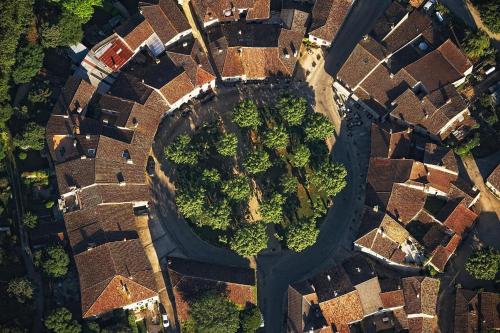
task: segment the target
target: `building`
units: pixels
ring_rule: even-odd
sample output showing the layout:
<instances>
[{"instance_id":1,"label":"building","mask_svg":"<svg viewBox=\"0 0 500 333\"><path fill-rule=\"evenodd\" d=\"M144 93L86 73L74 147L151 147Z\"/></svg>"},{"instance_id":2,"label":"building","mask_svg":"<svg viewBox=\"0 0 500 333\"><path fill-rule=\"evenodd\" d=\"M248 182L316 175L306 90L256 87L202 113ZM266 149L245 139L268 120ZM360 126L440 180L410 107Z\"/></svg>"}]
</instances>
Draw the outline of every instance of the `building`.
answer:
<instances>
[{"instance_id":1,"label":"building","mask_svg":"<svg viewBox=\"0 0 500 333\"><path fill-rule=\"evenodd\" d=\"M172 287L175 300L175 305L178 318L181 322L188 319L189 307L189 303L194 297L198 297L205 292L216 292L225 294L234 303L243 308L249 304L256 304L255 281L255 273L253 269L223 266L177 258L169 258L168 271Z\"/></svg>"},{"instance_id":2,"label":"building","mask_svg":"<svg viewBox=\"0 0 500 333\"><path fill-rule=\"evenodd\" d=\"M367 110L380 120L391 119L405 126L410 126L416 131L437 140L444 140L451 135L460 140L474 124L466 104L456 89L472 71L472 65L463 52L449 39L442 42L437 39L431 18L417 9L406 15L399 4L393 3L375 25L374 29L357 45L337 75L337 81L334 86L338 92L361 103Z\"/></svg>"},{"instance_id":3,"label":"building","mask_svg":"<svg viewBox=\"0 0 500 333\"><path fill-rule=\"evenodd\" d=\"M352 0L317 0L314 4L311 23L308 34L308 39L313 42L321 46L330 46L348 14L353 2Z\"/></svg>"},{"instance_id":4,"label":"building","mask_svg":"<svg viewBox=\"0 0 500 333\"><path fill-rule=\"evenodd\" d=\"M229 22L244 19L248 21L265 20L270 17L270 0L238 0L236 1L220 0L211 1L207 0L196 0L192 2L192 7L201 26L206 27L218 22Z\"/></svg>"},{"instance_id":5,"label":"building","mask_svg":"<svg viewBox=\"0 0 500 333\"><path fill-rule=\"evenodd\" d=\"M456 292L455 310L454 333L461 333L496 331L500 330L500 314L499 310L500 302L500 294L485 291L479 292L459 288Z\"/></svg>"},{"instance_id":6,"label":"building","mask_svg":"<svg viewBox=\"0 0 500 333\"><path fill-rule=\"evenodd\" d=\"M412 333L423 333L434 332L437 327L436 309L439 286L439 281L431 278L416 276L396 280L378 277L370 264L360 256L355 256L347 260L341 265L334 266L308 280L291 285L288 290L288 304L287 327L288 332L342 332L352 333L388 331L399 332L407 330Z\"/></svg>"},{"instance_id":7,"label":"building","mask_svg":"<svg viewBox=\"0 0 500 333\"><path fill-rule=\"evenodd\" d=\"M496 197L500 199L500 165L494 169L494 170L488 177L485 184L488 188Z\"/></svg>"},{"instance_id":8,"label":"building","mask_svg":"<svg viewBox=\"0 0 500 333\"><path fill-rule=\"evenodd\" d=\"M213 26L207 29L209 48L218 71L223 81L254 80L262 80L270 76L293 76L305 30L308 14L294 9L293 14L284 16L284 25L274 24L253 24L241 22L234 22Z\"/></svg>"}]
</instances>

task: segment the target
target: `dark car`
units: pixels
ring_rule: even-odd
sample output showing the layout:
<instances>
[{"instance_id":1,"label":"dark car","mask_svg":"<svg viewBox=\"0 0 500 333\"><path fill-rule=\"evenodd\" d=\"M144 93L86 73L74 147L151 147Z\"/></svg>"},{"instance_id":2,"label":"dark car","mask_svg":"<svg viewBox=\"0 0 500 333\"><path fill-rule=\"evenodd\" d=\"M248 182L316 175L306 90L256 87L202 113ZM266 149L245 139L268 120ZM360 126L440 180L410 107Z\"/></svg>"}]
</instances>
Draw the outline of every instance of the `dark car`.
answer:
<instances>
[{"instance_id":1,"label":"dark car","mask_svg":"<svg viewBox=\"0 0 500 333\"><path fill-rule=\"evenodd\" d=\"M151 177L153 177L155 174L155 162L152 156L149 156L147 160L147 164L146 168L147 174Z\"/></svg>"}]
</instances>

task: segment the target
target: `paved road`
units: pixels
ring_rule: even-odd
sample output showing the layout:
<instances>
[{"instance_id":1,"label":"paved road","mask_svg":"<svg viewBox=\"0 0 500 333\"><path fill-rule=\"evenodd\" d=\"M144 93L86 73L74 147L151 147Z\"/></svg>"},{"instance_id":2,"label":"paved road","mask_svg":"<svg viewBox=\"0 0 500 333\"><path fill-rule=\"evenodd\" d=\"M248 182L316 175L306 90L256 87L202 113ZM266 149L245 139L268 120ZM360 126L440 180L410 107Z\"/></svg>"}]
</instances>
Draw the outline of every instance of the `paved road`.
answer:
<instances>
[{"instance_id":1,"label":"paved road","mask_svg":"<svg viewBox=\"0 0 500 333\"><path fill-rule=\"evenodd\" d=\"M392 0L357 0L353 6L347 18L336 37L331 48L326 60L325 70L333 77L335 77L340 68L361 38L369 32L376 21L390 4Z\"/></svg>"}]
</instances>

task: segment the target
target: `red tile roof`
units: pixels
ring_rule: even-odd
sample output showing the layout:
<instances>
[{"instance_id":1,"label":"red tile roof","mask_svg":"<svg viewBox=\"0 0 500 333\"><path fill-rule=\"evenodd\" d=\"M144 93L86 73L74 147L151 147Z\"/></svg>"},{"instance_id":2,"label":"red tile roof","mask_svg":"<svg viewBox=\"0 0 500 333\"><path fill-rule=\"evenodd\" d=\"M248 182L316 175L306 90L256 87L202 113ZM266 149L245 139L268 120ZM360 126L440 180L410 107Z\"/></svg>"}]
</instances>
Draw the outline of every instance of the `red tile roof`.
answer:
<instances>
[{"instance_id":1,"label":"red tile roof","mask_svg":"<svg viewBox=\"0 0 500 333\"><path fill-rule=\"evenodd\" d=\"M492 187L498 191L500 191L500 163L489 176L487 179L487 181Z\"/></svg>"},{"instance_id":2,"label":"red tile roof","mask_svg":"<svg viewBox=\"0 0 500 333\"><path fill-rule=\"evenodd\" d=\"M321 303L319 304L324 317L328 324L336 326L338 332L343 333L349 333L348 323L362 319L364 314L360 297L358 291L356 290L346 294Z\"/></svg>"},{"instance_id":3,"label":"red tile roof","mask_svg":"<svg viewBox=\"0 0 500 333\"><path fill-rule=\"evenodd\" d=\"M118 71L122 66L130 60L133 55L133 51L117 36L116 36L95 49L96 58L102 62L108 67L114 71Z\"/></svg>"},{"instance_id":4,"label":"red tile roof","mask_svg":"<svg viewBox=\"0 0 500 333\"><path fill-rule=\"evenodd\" d=\"M380 295L384 308L394 308L401 307L405 305L404 301L404 297L403 290L394 290L396 291L381 292Z\"/></svg>"},{"instance_id":5,"label":"red tile roof","mask_svg":"<svg viewBox=\"0 0 500 333\"><path fill-rule=\"evenodd\" d=\"M441 54L459 73L463 74L473 66L472 64L465 54L448 38L444 43L440 45L437 49Z\"/></svg>"},{"instance_id":6,"label":"red tile roof","mask_svg":"<svg viewBox=\"0 0 500 333\"><path fill-rule=\"evenodd\" d=\"M478 215L471 210L467 208L464 204L460 203L444 221L444 225L445 225L460 236L467 230L471 228L476 219L477 219Z\"/></svg>"},{"instance_id":7,"label":"red tile roof","mask_svg":"<svg viewBox=\"0 0 500 333\"><path fill-rule=\"evenodd\" d=\"M348 13L352 3L350 0L317 0L314 4L312 15L312 21L309 34L319 38L328 42L332 42L343 23Z\"/></svg>"}]
</instances>

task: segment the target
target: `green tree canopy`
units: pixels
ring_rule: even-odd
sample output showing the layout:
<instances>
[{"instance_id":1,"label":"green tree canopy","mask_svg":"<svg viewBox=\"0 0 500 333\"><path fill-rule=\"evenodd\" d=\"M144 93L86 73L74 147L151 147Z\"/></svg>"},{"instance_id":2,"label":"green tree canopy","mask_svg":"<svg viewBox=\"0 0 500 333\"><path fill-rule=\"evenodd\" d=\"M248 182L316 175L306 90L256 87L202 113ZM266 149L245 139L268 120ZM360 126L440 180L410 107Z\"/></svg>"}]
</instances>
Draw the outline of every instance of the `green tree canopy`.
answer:
<instances>
[{"instance_id":1,"label":"green tree canopy","mask_svg":"<svg viewBox=\"0 0 500 333\"><path fill-rule=\"evenodd\" d=\"M455 153L461 156L467 155L468 154L475 148L479 146L480 146L481 141L479 132L476 132L473 137L466 140L464 140L454 149Z\"/></svg>"},{"instance_id":2,"label":"green tree canopy","mask_svg":"<svg viewBox=\"0 0 500 333\"><path fill-rule=\"evenodd\" d=\"M255 333L259 328L261 324L262 320L261 314L257 306L253 306L246 309L241 312L241 328L243 333Z\"/></svg>"},{"instance_id":3,"label":"green tree canopy","mask_svg":"<svg viewBox=\"0 0 500 333\"><path fill-rule=\"evenodd\" d=\"M45 273L52 277L58 278L66 275L67 273L70 260L68 255L62 246L54 246L47 249L45 259L42 264L43 269Z\"/></svg>"},{"instance_id":4,"label":"green tree canopy","mask_svg":"<svg viewBox=\"0 0 500 333\"><path fill-rule=\"evenodd\" d=\"M265 224L258 222L252 223L247 223L236 230L230 242L230 248L237 253L242 256L252 256L256 255L261 251L267 247L268 237Z\"/></svg>"},{"instance_id":5,"label":"green tree canopy","mask_svg":"<svg viewBox=\"0 0 500 333\"><path fill-rule=\"evenodd\" d=\"M235 156L237 152L238 140L236 135L232 133L224 133L221 138L216 144L216 148L219 154L223 156Z\"/></svg>"},{"instance_id":6,"label":"green tree canopy","mask_svg":"<svg viewBox=\"0 0 500 333\"><path fill-rule=\"evenodd\" d=\"M74 15L80 19L84 22L87 22L91 18L93 14L95 9L94 7L98 7L102 6L103 0L51 0L52 2L57 3L66 11Z\"/></svg>"},{"instance_id":7,"label":"green tree canopy","mask_svg":"<svg viewBox=\"0 0 500 333\"><path fill-rule=\"evenodd\" d=\"M231 220L231 208L227 199L223 199L212 203L209 207L204 207L204 211L202 215L198 218L196 220L198 224L210 226L212 229L225 230L229 227Z\"/></svg>"},{"instance_id":8,"label":"green tree canopy","mask_svg":"<svg viewBox=\"0 0 500 333\"><path fill-rule=\"evenodd\" d=\"M315 243L317 238L319 234L319 231L314 220L300 220L289 227L286 232L286 244L288 248L296 252L300 252L311 246Z\"/></svg>"},{"instance_id":9,"label":"green tree canopy","mask_svg":"<svg viewBox=\"0 0 500 333\"><path fill-rule=\"evenodd\" d=\"M21 135L17 135L14 139L14 145L19 148L23 150L28 150L30 149L39 151L43 149L45 144L45 128L33 122L29 122Z\"/></svg>"},{"instance_id":10,"label":"green tree canopy","mask_svg":"<svg viewBox=\"0 0 500 333\"><path fill-rule=\"evenodd\" d=\"M300 168L305 166L308 164L311 154L310 150L309 149L306 145L299 145L299 146L295 148L290 157L290 163L295 167Z\"/></svg>"},{"instance_id":11,"label":"green tree canopy","mask_svg":"<svg viewBox=\"0 0 500 333\"><path fill-rule=\"evenodd\" d=\"M30 229L35 229L38 224L38 216L33 214L30 212L26 212L24 216L22 221L24 226L25 226Z\"/></svg>"},{"instance_id":12,"label":"green tree canopy","mask_svg":"<svg viewBox=\"0 0 500 333\"><path fill-rule=\"evenodd\" d=\"M206 193L205 189L201 188L198 190L182 190L177 192L175 201L180 211L184 217L189 218L195 218L202 215L204 210L205 199Z\"/></svg>"},{"instance_id":13,"label":"green tree canopy","mask_svg":"<svg viewBox=\"0 0 500 333\"><path fill-rule=\"evenodd\" d=\"M187 135L179 135L171 144L164 149L164 154L167 159L177 164L184 164L193 165L197 164L199 156L199 151L193 146L191 142L191 138Z\"/></svg>"},{"instance_id":14,"label":"green tree canopy","mask_svg":"<svg viewBox=\"0 0 500 333\"><path fill-rule=\"evenodd\" d=\"M195 323L196 330L200 333L236 333L240 327L239 312L235 304L230 301L227 297L223 295L213 294L209 293L202 296L190 304L189 314L191 318Z\"/></svg>"},{"instance_id":15,"label":"green tree canopy","mask_svg":"<svg viewBox=\"0 0 500 333\"><path fill-rule=\"evenodd\" d=\"M494 280L498 272L500 263L500 253L492 249L482 249L484 250L475 251L467 260L465 266L466 271L476 279L485 280Z\"/></svg>"},{"instance_id":16,"label":"green tree canopy","mask_svg":"<svg viewBox=\"0 0 500 333\"><path fill-rule=\"evenodd\" d=\"M249 179L244 175L239 175L230 179L222 183L222 191L231 199L235 201L243 201L248 200L251 195L251 189Z\"/></svg>"},{"instance_id":17,"label":"green tree canopy","mask_svg":"<svg viewBox=\"0 0 500 333\"><path fill-rule=\"evenodd\" d=\"M317 170L307 174L307 181L314 186L320 191L332 197L336 195L339 192L346 186L347 182L346 181L347 171L344 165L340 163L329 163L328 161L321 164L320 168Z\"/></svg>"},{"instance_id":18,"label":"green tree canopy","mask_svg":"<svg viewBox=\"0 0 500 333\"><path fill-rule=\"evenodd\" d=\"M233 110L233 120L239 127L244 128L256 128L261 125L261 120L259 111L256 105L253 101L249 99L245 99L236 106Z\"/></svg>"},{"instance_id":19,"label":"green tree canopy","mask_svg":"<svg viewBox=\"0 0 500 333\"><path fill-rule=\"evenodd\" d=\"M462 43L465 52L469 58L474 59L478 59L487 53L490 46L490 39L488 35L484 32L480 30L475 32L468 31L464 40Z\"/></svg>"},{"instance_id":20,"label":"green tree canopy","mask_svg":"<svg viewBox=\"0 0 500 333\"><path fill-rule=\"evenodd\" d=\"M473 1L477 6L478 11L479 9L481 19L483 23L487 26L489 30L495 33L500 33L500 18L498 13L500 12L500 2L497 0L477 0Z\"/></svg>"},{"instance_id":21,"label":"green tree canopy","mask_svg":"<svg viewBox=\"0 0 500 333\"><path fill-rule=\"evenodd\" d=\"M16 62L12 74L13 79L16 84L27 83L39 72L43 65L44 54L43 49L40 45L36 44L29 44L22 47L17 51L16 58Z\"/></svg>"},{"instance_id":22,"label":"green tree canopy","mask_svg":"<svg viewBox=\"0 0 500 333\"><path fill-rule=\"evenodd\" d=\"M202 181L208 184L216 184L220 182L220 174L218 170L216 169L204 169L202 175Z\"/></svg>"},{"instance_id":23,"label":"green tree canopy","mask_svg":"<svg viewBox=\"0 0 500 333\"><path fill-rule=\"evenodd\" d=\"M263 150L258 150L248 153L247 157L243 163L244 168L251 174L255 174L263 172L270 168L272 164L269 158L269 154Z\"/></svg>"},{"instance_id":24,"label":"green tree canopy","mask_svg":"<svg viewBox=\"0 0 500 333\"><path fill-rule=\"evenodd\" d=\"M45 319L44 323L46 328L52 332L57 333L78 333L82 332L80 324L77 321L72 319L72 314L68 309L64 308L59 308L54 311Z\"/></svg>"},{"instance_id":25,"label":"green tree canopy","mask_svg":"<svg viewBox=\"0 0 500 333\"><path fill-rule=\"evenodd\" d=\"M262 221L270 223L276 223L278 224L282 222L283 218L283 205L285 201L285 197L279 193L275 193L271 198L262 202L259 207L259 211L261 215Z\"/></svg>"},{"instance_id":26,"label":"green tree canopy","mask_svg":"<svg viewBox=\"0 0 500 333\"><path fill-rule=\"evenodd\" d=\"M278 112L282 118L288 125L292 126L301 124L307 109L307 100L302 97L291 96L287 95L282 97L278 99L276 106Z\"/></svg>"},{"instance_id":27,"label":"green tree canopy","mask_svg":"<svg viewBox=\"0 0 500 333\"><path fill-rule=\"evenodd\" d=\"M15 297L19 303L24 303L28 300L32 299L34 292L33 286L30 281L26 278L16 278L8 282L7 292L11 297Z\"/></svg>"},{"instance_id":28,"label":"green tree canopy","mask_svg":"<svg viewBox=\"0 0 500 333\"><path fill-rule=\"evenodd\" d=\"M306 118L304 131L306 136L306 141L324 140L330 136L334 133L334 126L330 122L327 117L322 114L318 113L310 113Z\"/></svg>"},{"instance_id":29,"label":"green tree canopy","mask_svg":"<svg viewBox=\"0 0 500 333\"><path fill-rule=\"evenodd\" d=\"M83 39L82 19L68 12L64 12L56 23L51 25L47 23L42 24L41 29L41 42L44 48L53 48L61 46L67 46L76 44Z\"/></svg>"},{"instance_id":30,"label":"green tree canopy","mask_svg":"<svg viewBox=\"0 0 500 333\"><path fill-rule=\"evenodd\" d=\"M288 134L283 126L276 126L276 127L266 130L264 134L263 142L266 147L273 149L285 149L288 144L289 137Z\"/></svg>"},{"instance_id":31,"label":"green tree canopy","mask_svg":"<svg viewBox=\"0 0 500 333\"><path fill-rule=\"evenodd\" d=\"M280 181L281 186L283 191L283 193L288 194L297 192L298 181L296 177L287 174L283 175Z\"/></svg>"}]
</instances>

